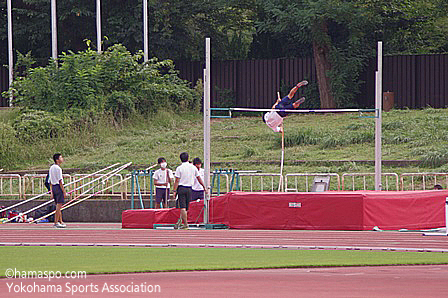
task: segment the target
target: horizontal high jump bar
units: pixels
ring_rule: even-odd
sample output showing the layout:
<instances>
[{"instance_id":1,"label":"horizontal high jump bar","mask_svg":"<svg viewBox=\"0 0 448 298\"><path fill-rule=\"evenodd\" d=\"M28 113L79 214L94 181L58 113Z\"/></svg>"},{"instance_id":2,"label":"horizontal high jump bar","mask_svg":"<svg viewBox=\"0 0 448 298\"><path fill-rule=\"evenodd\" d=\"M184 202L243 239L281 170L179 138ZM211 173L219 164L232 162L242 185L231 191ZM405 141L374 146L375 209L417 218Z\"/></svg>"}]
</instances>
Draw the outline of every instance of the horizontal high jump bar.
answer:
<instances>
[{"instance_id":1,"label":"horizontal high jump bar","mask_svg":"<svg viewBox=\"0 0 448 298\"><path fill-rule=\"evenodd\" d=\"M266 112L275 111L291 113L328 113L353 112L368 113L375 112L378 110L376 109L318 109L308 110L300 109L296 110L274 109L270 109L248 108L211 108L212 111L226 111L233 112L231 111L250 112Z\"/></svg>"},{"instance_id":2,"label":"horizontal high jump bar","mask_svg":"<svg viewBox=\"0 0 448 298\"><path fill-rule=\"evenodd\" d=\"M269 112L273 111L289 113L376 113L378 109L327 109L305 110L294 110L272 109L268 109L246 108L210 108L211 111L226 111L230 113L230 116L210 116L216 118L232 118L232 112Z\"/></svg>"}]
</instances>

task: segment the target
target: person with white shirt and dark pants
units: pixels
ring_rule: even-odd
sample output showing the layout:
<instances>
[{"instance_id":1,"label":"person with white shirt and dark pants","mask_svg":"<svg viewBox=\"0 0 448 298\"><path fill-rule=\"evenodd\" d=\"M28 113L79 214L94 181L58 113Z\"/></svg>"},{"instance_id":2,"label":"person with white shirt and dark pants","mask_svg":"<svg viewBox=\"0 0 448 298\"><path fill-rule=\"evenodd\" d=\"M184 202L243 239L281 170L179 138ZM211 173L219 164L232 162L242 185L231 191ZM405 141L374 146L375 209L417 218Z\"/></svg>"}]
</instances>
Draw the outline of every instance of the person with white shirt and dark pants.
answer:
<instances>
[{"instance_id":1,"label":"person with white shirt and dark pants","mask_svg":"<svg viewBox=\"0 0 448 298\"><path fill-rule=\"evenodd\" d=\"M61 209L63 204L64 204L64 200L66 196L66 192L64 186L63 178L62 174L62 170L60 166L64 161L63 156L59 153L53 154L53 159L55 163L50 167L49 172L49 180L51 187L50 192L51 190L51 198L53 198L55 202L56 207L55 216L55 221L54 226L57 228L64 228L67 226L63 222L62 217L62 213Z\"/></svg>"},{"instance_id":2,"label":"person with white shirt and dark pants","mask_svg":"<svg viewBox=\"0 0 448 298\"><path fill-rule=\"evenodd\" d=\"M162 208L166 207L169 198L170 192L170 186L172 183L174 178L173 173L170 169L167 168L167 163L165 158L161 157L157 160L161 168L154 172L153 177L156 188L156 200L155 209L159 209L159 208L162 203Z\"/></svg>"},{"instance_id":3,"label":"person with white shirt and dark pants","mask_svg":"<svg viewBox=\"0 0 448 298\"><path fill-rule=\"evenodd\" d=\"M175 225L175 229L179 228L184 229L188 229L188 219L187 212L189 208L189 204L192 196L192 187L197 179L199 183L204 188L205 192L207 192L206 188L204 184L196 167L188 162L189 156L187 152L184 152L179 155L182 163L176 170L175 175L174 192L175 196L177 193L176 207L180 209L180 217L178 221Z\"/></svg>"},{"instance_id":4,"label":"person with white shirt and dark pants","mask_svg":"<svg viewBox=\"0 0 448 298\"><path fill-rule=\"evenodd\" d=\"M198 179L196 179L195 182L192 187L192 201L201 200L205 199L204 198L204 190L203 186L199 183ZM199 173L200 178L204 181L204 175L205 171L202 167L202 163L201 159L197 157L193 159L193 164L197 169Z\"/></svg>"}]
</instances>

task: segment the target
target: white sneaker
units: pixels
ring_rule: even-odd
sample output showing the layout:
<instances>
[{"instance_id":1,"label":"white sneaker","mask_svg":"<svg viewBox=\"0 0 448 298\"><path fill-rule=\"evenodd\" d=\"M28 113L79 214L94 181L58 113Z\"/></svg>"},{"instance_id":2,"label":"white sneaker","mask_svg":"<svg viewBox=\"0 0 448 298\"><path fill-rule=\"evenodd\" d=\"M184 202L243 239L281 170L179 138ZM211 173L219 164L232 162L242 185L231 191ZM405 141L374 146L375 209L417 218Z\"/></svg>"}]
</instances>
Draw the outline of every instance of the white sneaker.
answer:
<instances>
[{"instance_id":1,"label":"white sneaker","mask_svg":"<svg viewBox=\"0 0 448 298\"><path fill-rule=\"evenodd\" d=\"M54 224L54 227L57 228L66 228L66 225L64 224L62 224L58 222L59 223Z\"/></svg>"},{"instance_id":2,"label":"white sneaker","mask_svg":"<svg viewBox=\"0 0 448 298\"><path fill-rule=\"evenodd\" d=\"M60 227L62 228L66 228L66 224L64 223L61 224L60 222Z\"/></svg>"}]
</instances>

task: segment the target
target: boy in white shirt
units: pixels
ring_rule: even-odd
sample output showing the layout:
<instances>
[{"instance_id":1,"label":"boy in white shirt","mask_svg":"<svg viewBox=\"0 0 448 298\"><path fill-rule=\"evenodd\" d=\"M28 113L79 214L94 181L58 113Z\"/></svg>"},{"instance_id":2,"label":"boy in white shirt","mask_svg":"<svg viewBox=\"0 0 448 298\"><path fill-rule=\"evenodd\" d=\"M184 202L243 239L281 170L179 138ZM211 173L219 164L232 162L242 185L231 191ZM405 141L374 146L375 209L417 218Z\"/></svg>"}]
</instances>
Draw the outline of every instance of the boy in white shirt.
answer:
<instances>
[{"instance_id":1,"label":"boy in white shirt","mask_svg":"<svg viewBox=\"0 0 448 298\"><path fill-rule=\"evenodd\" d=\"M155 209L159 209L161 203L163 209L166 205L170 195L170 186L173 182L174 177L173 172L169 169L167 167L166 159L162 157L158 158L158 163L161 168L154 172L153 177L156 188L156 205Z\"/></svg>"},{"instance_id":2,"label":"boy in white shirt","mask_svg":"<svg viewBox=\"0 0 448 298\"><path fill-rule=\"evenodd\" d=\"M54 226L57 228L65 228L66 226L62 220L62 212L61 210L66 194L63 181L62 170L60 166L64 161L63 156L59 153L53 154L53 159L55 163L50 167L49 172L49 181L51 186L50 191L51 198L55 200L56 209L54 219L55 217L55 222Z\"/></svg>"},{"instance_id":3,"label":"boy in white shirt","mask_svg":"<svg viewBox=\"0 0 448 298\"><path fill-rule=\"evenodd\" d=\"M192 201L201 200L205 199L204 198L204 189L197 179L196 179L192 187ZM193 159L193 165L198 169L199 175L203 182L204 182L204 174L205 172L203 168L201 168L202 164L202 162L200 158L197 158Z\"/></svg>"},{"instance_id":4,"label":"boy in white shirt","mask_svg":"<svg viewBox=\"0 0 448 298\"><path fill-rule=\"evenodd\" d=\"M181 166L177 167L175 174L175 180L173 193L174 192L176 196L177 194L176 207L180 209L180 218L174 227L176 229L180 227L182 229L188 229L188 218L187 214L192 194L192 187L196 180L205 188L205 186L202 180L196 167L188 162L189 156L187 152L180 153L180 157L182 164ZM207 190L204 191L207 193Z\"/></svg>"}]
</instances>

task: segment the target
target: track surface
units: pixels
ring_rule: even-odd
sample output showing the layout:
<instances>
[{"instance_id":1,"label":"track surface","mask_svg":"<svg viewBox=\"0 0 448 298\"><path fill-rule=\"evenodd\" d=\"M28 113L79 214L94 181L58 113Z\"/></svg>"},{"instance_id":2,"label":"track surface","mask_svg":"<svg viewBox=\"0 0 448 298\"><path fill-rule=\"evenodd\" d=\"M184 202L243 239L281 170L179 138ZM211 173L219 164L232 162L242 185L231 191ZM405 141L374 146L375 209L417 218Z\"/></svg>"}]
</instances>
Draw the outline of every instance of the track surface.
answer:
<instances>
[{"instance_id":1,"label":"track surface","mask_svg":"<svg viewBox=\"0 0 448 298\"><path fill-rule=\"evenodd\" d=\"M259 270L148 273L144 274L91 275L84 279L71 280L5 279L0 280L0 293L5 293L7 297L106 297L141 297L145 296L170 297L180 296L191 297L448 297L448 265L435 265L430 266L351 267L341 268L318 268ZM0 225L0 245L108 245L202 247L228 247L302 249L351 249L433 251L448 252L448 237L440 236L424 236L418 232L290 231L196 230L181 231L167 230L121 230L121 224L77 224L69 223L67 229L54 229L51 224L10 224ZM160 293L112 293L103 291L105 284L124 287L145 285L153 290L160 289ZM35 285L41 286L52 285L61 286L62 293L31 293L22 292L20 286ZM73 290L75 286L85 292L72 295L66 290ZM14 293L14 285L18 291Z\"/></svg>"},{"instance_id":2,"label":"track surface","mask_svg":"<svg viewBox=\"0 0 448 298\"><path fill-rule=\"evenodd\" d=\"M10 224L0 225L0 245L109 245L154 246L209 247L283 248L288 249L352 249L387 250L436 251L448 252L448 237L438 236L423 236L421 232L384 232L362 231L324 231L244 230L152 230L121 229L121 224L69 224L66 229L54 229L51 224Z\"/></svg>"},{"instance_id":3,"label":"track surface","mask_svg":"<svg viewBox=\"0 0 448 298\"><path fill-rule=\"evenodd\" d=\"M448 266L412 266L400 267L392 266L390 267L359 267L303 269L252 270L236 271L186 272L151 273L145 274L92 275L82 280L60 280L51 282L39 280L0 280L0 291L8 297L51 297L184 297L448 297ZM35 293L31 294L23 293L9 293L6 282L10 283L28 285L61 285L62 294ZM105 282L108 287L112 286L146 285L146 289L150 286L149 290L155 290L158 285L161 292L153 293L110 293L103 291ZM76 294L72 296L66 292L83 286L94 285L86 292Z\"/></svg>"}]
</instances>

